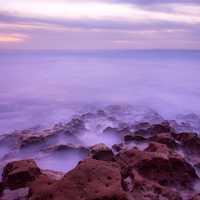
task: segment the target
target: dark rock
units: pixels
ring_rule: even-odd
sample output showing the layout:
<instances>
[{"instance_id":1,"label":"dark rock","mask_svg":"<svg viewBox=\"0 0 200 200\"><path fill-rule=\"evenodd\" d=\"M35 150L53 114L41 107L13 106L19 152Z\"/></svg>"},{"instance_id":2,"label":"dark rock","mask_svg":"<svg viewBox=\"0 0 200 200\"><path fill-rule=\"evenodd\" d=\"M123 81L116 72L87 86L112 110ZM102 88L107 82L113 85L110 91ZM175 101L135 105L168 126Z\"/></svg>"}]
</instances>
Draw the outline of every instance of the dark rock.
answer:
<instances>
[{"instance_id":1,"label":"dark rock","mask_svg":"<svg viewBox=\"0 0 200 200\"><path fill-rule=\"evenodd\" d=\"M24 148L32 145L43 144L41 143L45 142L45 137L41 135L37 136L36 134L35 136L31 136L22 138L20 144L20 148Z\"/></svg>"},{"instance_id":2,"label":"dark rock","mask_svg":"<svg viewBox=\"0 0 200 200\"><path fill-rule=\"evenodd\" d=\"M116 152L118 152L122 150L123 148L123 144L114 144L112 147L112 149Z\"/></svg>"},{"instance_id":3,"label":"dark rock","mask_svg":"<svg viewBox=\"0 0 200 200\"><path fill-rule=\"evenodd\" d=\"M130 175L128 178L124 179L123 184L124 188L127 192L129 197L129 199L140 200L182 200L182 199L179 193L170 188L164 187L157 183L144 178L145 177L140 176L136 170L132 170L130 173Z\"/></svg>"},{"instance_id":4,"label":"dark rock","mask_svg":"<svg viewBox=\"0 0 200 200\"><path fill-rule=\"evenodd\" d=\"M200 200L200 194L195 195L193 198L189 199L191 200Z\"/></svg>"},{"instance_id":5,"label":"dark rock","mask_svg":"<svg viewBox=\"0 0 200 200\"><path fill-rule=\"evenodd\" d=\"M90 156L92 158L97 160L112 161L114 160L114 155L111 149L104 144L99 144L92 146L90 149L89 157Z\"/></svg>"},{"instance_id":6,"label":"dark rock","mask_svg":"<svg viewBox=\"0 0 200 200\"><path fill-rule=\"evenodd\" d=\"M183 148L187 150L189 153L198 154L199 156L200 152L200 139L196 133L180 133L175 135L175 139L179 141L180 142L181 142Z\"/></svg>"},{"instance_id":7,"label":"dark rock","mask_svg":"<svg viewBox=\"0 0 200 200\"><path fill-rule=\"evenodd\" d=\"M151 125L147 122L140 122L142 123L138 123L133 126L133 128L137 130L142 129L147 129L151 127Z\"/></svg>"},{"instance_id":8,"label":"dark rock","mask_svg":"<svg viewBox=\"0 0 200 200\"><path fill-rule=\"evenodd\" d=\"M69 123L65 124L65 125L63 129L63 133L67 135L72 135L81 133L81 132L86 130L84 121L78 118L76 118L72 119Z\"/></svg>"},{"instance_id":9,"label":"dark rock","mask_svg":"<svg viewBox=\"0 0 200 200\"><path fill-rule=\"evenodd\" d=\"M86 120L90 119L94 119L96 117L95 114L91 113L86 113L82 115L81 114L81 119Z\"/></svg>"},{"instance_id":10,"label":"dark rock","mask_svg":"<svg viewBox=\"0 0 200 200\"><path fill-rule=\"evenodd\" d=\"M110 134L115 134L119 132L118 128L108 127L104 129L103 132L104 133L109 134L112 133Z\"/></svg>"},{"instance_id":11,"label":"dark rock","mask_svg":"<svg viewBox=\"0 0 200 200\"><path fill-rule=\"evenodd\" d=\"M4 184L12 190L24 187L26 187L28 183L33 182L40 174L41 176L41 172L40 170L34 161L35 160L20 160L22 161L17 161L11 162L6 165L3 170L2 176Z\"/></svg>"},{"instance_id":12,"label":"dark rock","mask_svg":"<svg viewBox=\"0 0 200 200\"><path fill-rule=\"evenodd\" d=\"M97 112L97 116L100 117L106 117L106 114L104 110L98 110Z\"/></svg>"},{"instance_id":13,"label":"dark rock","mask_svg":"<svg viewBox=\"0 0 200 200\"><path fill-rule=\"evenodd\" d=\"M173 131L168 122L164 122L160 124L155 124L151 126L148 130L151 134L152 134L167 133Z\"/></svg>"},{"instance_id":14,"label":"dark rock","mask_svg":"<svg viewBox=\"0 0 200 200\"><path fill-rule=\"evenodd\" d=\"M55 145L49 146L49 147L42 150L43 152L50 153L70 151L79 151L77 152L88 154L89 150L88 148L83 146L71 144L58 144L60 145Z\"/></svg>"},{"instance_id":15,"label":"dark rock","mask_svg":"<svg viewBox=\"0 0 200 200\"><path fill-rule=\"evenodd\" d=\"M151 131L150 133L149 129L139 129L133 133L135 134L133 135L139 135L147 137L151 136Z\"/></svg>"},{"instance_id":16,"label":"dark rock","mask_svg":"<svg viewBox=\"0 0 200 200\"><path fill-rule=\"evenodd\" d=\"M178 145L173 137L171 133L163 133L156 135L150 138L151 141L154 141L159 143L166 144L169 148L173 148L173 149L177 147Z\"/></svg>"},{"instance_id":17,"label":"dark rock","mask_svg":"<svg viewBox=\"0 0 200 200\"><path fill-rule=\"evenodd\" d=\"M145 142L147 139L144 137L140 135L125 135L124 137L124 141L127 142L132 142L130 141L139 142Z\"/></svg>"},{"instance_id":18,"label":"dark rock","mask_svg":"<svg viewBox=\"0 0 200 200\"><path fill-rule=\"evenodd\" d=\"M4 189L4 183L2 182L0 182L0 195L1 195Z\"/></svg>"}]
</instances>

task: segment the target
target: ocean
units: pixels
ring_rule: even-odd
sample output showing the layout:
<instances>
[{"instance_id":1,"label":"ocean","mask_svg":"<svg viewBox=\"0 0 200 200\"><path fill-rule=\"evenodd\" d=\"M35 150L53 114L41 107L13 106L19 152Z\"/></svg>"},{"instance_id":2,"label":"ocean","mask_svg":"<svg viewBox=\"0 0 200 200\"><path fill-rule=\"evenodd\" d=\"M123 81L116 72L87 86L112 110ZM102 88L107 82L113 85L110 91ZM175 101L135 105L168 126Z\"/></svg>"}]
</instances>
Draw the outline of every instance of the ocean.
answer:
<instances>
[{"instance_id":1,"label":"ocean","mask_svg":"<svg viewBox=\"0 0 200 200\"><path fill-rule=\"evenodd\" d=\"M132 105L136 107L141 106L153 110L157 112L166 119L175 119L176 116L182 114L200 114L200 51L190 50L114 50L82 51L50 50L5 50L0 50L0 134L6 133L16 130L41 127L47 127L61 121L67 121L74 115L79 112L109 105Z\"/></svg>"}]
</instances>

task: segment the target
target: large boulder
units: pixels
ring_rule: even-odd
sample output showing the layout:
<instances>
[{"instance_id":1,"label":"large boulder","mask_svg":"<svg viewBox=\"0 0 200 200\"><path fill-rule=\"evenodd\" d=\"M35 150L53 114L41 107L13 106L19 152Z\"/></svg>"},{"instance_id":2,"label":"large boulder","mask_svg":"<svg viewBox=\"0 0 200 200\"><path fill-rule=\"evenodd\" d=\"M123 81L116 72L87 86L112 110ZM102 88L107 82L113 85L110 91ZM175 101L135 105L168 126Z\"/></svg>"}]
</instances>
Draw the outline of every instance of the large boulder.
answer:
<instances>
[{"instance_id":1,"label":"large boulder","mask_svg":"<svg viewBox=\"0 0 200 200\"><path fill-rule=\"evenodd\" d=\"M122 173L124 177L128 177L130 172L134 170L141 176L146 179L154 182L162 186L169 187L173 187L175 186L179 188L190 188L193 182L198 179L198 177L193 167L188 163L179 155L175 154L168 149L166 145L158 144L150 145L145 151L141 151L137 149L133 149L128 151L121 151L115 158L122 168Z\"/></svg>"},{"instance_id":2,"label":"large boulder","mask_svg":"<svg viewBox=\"0 0 200 200\"><path fill-rule=\"evenodd\" d=\"M81 200L85 199L90 200L115 200L113 199L122 200L127 200L126 195L122 188L121 183L121 179L120 168L116 163L96 160L94 159L88 159L83 161L78 164L76 168L66 174L63 179L54 184L50 185L41 186L38 184L33 184L31 188L30 196L30 200L53 200L51 199L58 200Z\"/></svg>"},{"instance_id":3,"label":"large boulder","mask_svg":"<svg viewBox=\"0 0 200 200\"><path fill-rule=\"evenodd\" d=\"M193 198L189 199L191 200L200 200L200 194L195 195Z\"/></svg>"},{"instance_id":4,"label":"large boulder","mask_svg":"<svg viewBox=\"0 0 200 200\"><path fill-rule=\"evenodd\" d=\"M35 181L35 179L41 175L41 171L40 170L36 164L34 160L20 160L22 161L17 161L11 162L6 165L3 170L2 176L2 180L3 180L5 186L13 190L16 189L20 188L25 187L31 182Z\"/></svg>"}]
</instances>

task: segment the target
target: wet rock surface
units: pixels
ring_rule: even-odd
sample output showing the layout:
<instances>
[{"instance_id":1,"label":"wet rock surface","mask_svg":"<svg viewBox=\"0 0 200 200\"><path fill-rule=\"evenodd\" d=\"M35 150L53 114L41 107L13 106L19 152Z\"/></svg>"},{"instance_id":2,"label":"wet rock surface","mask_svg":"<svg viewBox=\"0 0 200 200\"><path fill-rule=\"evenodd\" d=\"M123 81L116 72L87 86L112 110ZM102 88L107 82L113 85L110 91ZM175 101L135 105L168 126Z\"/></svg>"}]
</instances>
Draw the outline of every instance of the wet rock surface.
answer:
<instances>
[{"instance_id":1,"label":"wet rock surface","mask_svg":"<svg viewBox=\"0 0 200 200\"><path fill-rule=\"evenodd\" d=\"M180 116L178 121L167 121L154 112L140 118L145 121L133 120L129 112L129 107L123 109L118 106L111 106L104 110L98 110L95 112L90 112L76 116L70 121L66 123L61 123L56 125L50 129L42 130L29 130L19 131L6 135L1 135L0 140L1 148L6 151L0 158L0 168L2 168L2 179L0 183L0 200L72 200L172 200L196 200L200 199L200 182L199 178L200 166L200 139L198 132L186 131L182 131L186 125L181 121L185 116ZM192 123L197 123L199 119L196 115L189 115L187 123L194 127ZM71 164L69 170L64 170L60 171L54 168ZM46 165L41 165L41 163L46 163Z\"/></svg>"}]
</instances>

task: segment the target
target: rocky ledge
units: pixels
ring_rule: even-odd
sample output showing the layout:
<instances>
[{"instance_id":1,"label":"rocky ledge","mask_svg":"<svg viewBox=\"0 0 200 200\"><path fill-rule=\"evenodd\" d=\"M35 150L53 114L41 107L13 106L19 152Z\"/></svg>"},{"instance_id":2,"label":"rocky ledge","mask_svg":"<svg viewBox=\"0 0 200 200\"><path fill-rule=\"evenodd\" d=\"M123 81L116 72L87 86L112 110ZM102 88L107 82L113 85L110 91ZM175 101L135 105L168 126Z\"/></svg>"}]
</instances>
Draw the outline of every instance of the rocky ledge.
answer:
<instances>
[{"instance_id":1,"label":"rocky ledge","mask_svg":"<svg viewBox=\"0 0 200 200\"><path fill-rule=\"evenodd\" d=\"M200 138L197 133L185 132L177 133L167 121L157 124L139 123L133 127L129 128L120 127L116 128L107 127L103 132L105 134L110 134L110 132L120 135L121 140L121 144L114 144L111 149L104 144L99 144L88 147L73 145L62 145L50 146L44 150L48 152L58 152L77 151L86 154L85 158L77 164L75 168L65 174L53 171L40 169L33 159L28 159L16 161L11 161L4 166L0 186L1 200L200 200L200 183L199 178L200 158ZM51 137L55 137L55 134L49 133L43 136L31 137L24 137L19 141L22 141L18 148L23 148L30 144L40 143L47 138ZM77 121L70 124L73 128L71 134L76 131L77 124L80 129L85 128L81 121Z\"/></svg>"}]
</instances>

